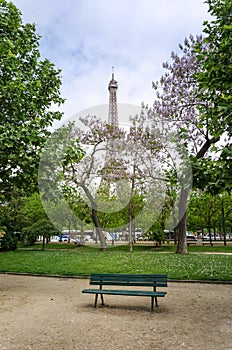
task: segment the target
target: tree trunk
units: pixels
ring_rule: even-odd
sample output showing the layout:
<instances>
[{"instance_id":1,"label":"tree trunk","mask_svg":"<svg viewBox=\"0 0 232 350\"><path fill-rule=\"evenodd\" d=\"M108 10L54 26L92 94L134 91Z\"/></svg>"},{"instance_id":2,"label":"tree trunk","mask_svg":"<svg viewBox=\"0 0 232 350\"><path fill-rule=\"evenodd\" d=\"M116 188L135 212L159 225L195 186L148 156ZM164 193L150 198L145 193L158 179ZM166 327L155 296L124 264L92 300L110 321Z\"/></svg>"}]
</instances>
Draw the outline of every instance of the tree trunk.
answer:
<instances>
[{"instance_id":1,"label":"tree trunk","mask_svg":"<svg viewBox=\"0 0 232 350\"><path fill-rule=\"evenodd\" d=\"M210 241L210 246L213 246L212 238L211 229L210 222L208 226L208 230Z\"/></svg>"},{"instance_id":2,"label":"tree trunk","mask_svg":"<svg viewBox=\"0 0 232 350\"><path fill-rule=\"evenodd\" d=\"M181 192L180 198L179 215L179 223L178 227L179 229L179 233L177 249L177 253L180 254L186 254L188 253L187 248L187 241L186 237L187 225L187 202L188 198L189 190L182 187ZM212 144L214 144L219 141L219 138L213 138L211 139L207 139L199 151L196 156L197 159L202 159Z\"/></svg>"},{"instance_id":3,"label":"tree trunk","mask_svg":"<svg viewBox=\"0 0 232 350\"><path fill-rule=\"evenodd\" d=\"M96 233L99 238L101 247L101 250L106 250L107 245L106 244L106 240L104 235L99 221L98 216L97 206L91 193L84 183L81 184L81 185L91 204L92 210L92 218L94 225L96 229Z\"/></svg>"},{"instance_id":4,"label":"tree trunk","mask_svg":"<svg viewBox=\"0 0 232 350\"><path fill-rule=\"evenodd\" d=\"M176 214L173 206L172 211L173 222L174 230L174 243L176 246L178 239L178 230L177 219Z\"/></svg>"},{"instance_id":5,"label":"tree trunk","mask_svg":"<svg viewBox=\"0 0 232 350\"><path fill-rule=\"evenodd\" d=\"M188 254L187 247L186 231L187 229L187 213L185 212L179 223L178 228L179 226L179 233L178 238L177 251L175 251L179 254Z\"/></svg>"},{"instance_id":6,"label":"tree trunk","mask_svg":"<svg viewBox=\"0 0 232 350\"><path fill-rule=\"evenodd\" d=\"M129 244L128 248L129 252L132 252L133 251L132 236L132 200L130 200L129 207L129 217L128 232L128 236Z\"/></svg>"},{"instance_id":7,"label":"tree trunk","mask_svg":"<svg viewBox=\"0 0 232 350\"><path fill-rule=\"evenodd\" d=\"M42 246L42 250L45 250L45 234L43 234L42 238L43 236Z\"/></svg>"},{"instance_id":8,"label":"tree trunk","mask_svg":"<svg viewBox=\"0 0 232 350\"><path fill-rule=\"evenodd\" d=\"M225 220L225 215L224 204L222 201L221 214L222 212L222 229L223 233L224 237L223 235L224 246L225 246L227 245L226 236Z\"/></svg>"},{"instance_id":9,"label":"tree trunk","mask_svg":"<svg viewBox=\"0 0 232 350\"><path fill-rule=\"evenodd\" d=\"M84 235L84 227L82 223L81 225L81 231L80 244L83 245L85 244Z\"/></svg>"},{"instance_id":10,"label":"tree trunk","mask_svg":"<svg viewBox=\"0 0 232 350\"><path fill-rule=\"evenodd\" d=\"M178 225L174 227L174 244L177 245L179 233L179 225Z\"/></svg>"},{"instance_id":11,"label":"tree trunk","mask_svg":"<svg viewBox=\"0 0 232 350\"><path fill-rule=\"evenodd\" d=\"M179 213L178 236L177 253L180 254L186 254L188 253L187 248L187 241L186 237L187 225L187 207L188 193L189 193L188 189L181 188L180 200Z\"/></svg>"},{"instance_id":12,"label":"tree trunk","mask_svg":"<svg viewBox=\"0 0 232 350\"><path fill-rule=\"evenodd\" d=\"M101 228L98 218L98 212L97 210L93 208L92 211L92 217L93 221L96 231L96 233L99 238L101 246L101 250L106 250L106 240Z\"/></svg>"},{"instance_id":13,"label":"tree trunk","mask_svg":"<svg viewBox=\"0 0 232 350\"><path fill-rule=\"evenodd\" d=\"M129 219L128 232L129 248L128 247L130 253L131 252L133 251L133 246L132 229L133 211L133 196L134 192L135 180L134 176L133 176L131 186L130 200L129 205ZM133 175L136 175L135 174L135 163L133 166Z\"/></svg>"}]
</instances>

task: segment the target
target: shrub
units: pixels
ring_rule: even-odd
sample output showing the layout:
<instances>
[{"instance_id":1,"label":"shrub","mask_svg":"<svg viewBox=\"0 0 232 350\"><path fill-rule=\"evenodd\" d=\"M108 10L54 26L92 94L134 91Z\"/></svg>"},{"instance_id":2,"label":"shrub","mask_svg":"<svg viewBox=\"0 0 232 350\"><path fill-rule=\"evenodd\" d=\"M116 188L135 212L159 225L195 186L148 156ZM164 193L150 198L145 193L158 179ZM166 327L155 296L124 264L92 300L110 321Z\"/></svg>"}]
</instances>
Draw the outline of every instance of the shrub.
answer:
<instances>
[{"instance_id":1,"label":"shrub","mask_svg":"<svg viewBox=\"0 0 232 350\"><path fill-rule=\"evenodd\" d=\"M155 222L157 223L154 223L148 235L149 239L155 241L158 246L160 246L162 241L164 241L166 240L166 236L162 227L160 223L159 222Z\"/></svg>"},{"instance_id":2,"label":"shrub","mask_svg":"<svg viewBox=\"0 0 232 350\"><path fill-rule=\"evenodd\" d=\"M38 221L29 227L23 228L22 232L23 234L23 240L30 244L34 244L39 236L43 236L44 239L47 238L49 239L52 235L57 235L59 234L58 230L54 227L54 225L47 220L45 219Z\"/></svg>"},{"instance_id":3,"label":"shrub","mask_svg":"<svg viewBox=\"0 0 232 350\"><path fill-rule=\"evenodd\" d=\"M17 236L15 233L5 232L5 233L0 239L0 250L3 251L13 251L17 249L17 245L18 241ZM1 230L0 232L2 232Z\"/></svg>"}]
</instances>

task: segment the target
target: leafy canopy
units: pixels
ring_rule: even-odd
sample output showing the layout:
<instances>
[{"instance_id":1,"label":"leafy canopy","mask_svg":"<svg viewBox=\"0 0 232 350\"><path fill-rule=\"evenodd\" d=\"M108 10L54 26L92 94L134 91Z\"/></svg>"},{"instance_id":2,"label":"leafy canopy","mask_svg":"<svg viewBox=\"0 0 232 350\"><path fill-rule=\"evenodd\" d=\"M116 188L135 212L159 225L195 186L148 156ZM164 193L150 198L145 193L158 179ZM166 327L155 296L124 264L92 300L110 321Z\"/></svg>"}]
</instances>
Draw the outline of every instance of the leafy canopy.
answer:
<instances>
[{"instance_id":1,"label":"leafy canopy","mask_svg":"<svg viewBox=\"0 0 232 350\"><path fill-rule=\"evenodd\" d=\"M202 46L198 49L199 53L198 57L201 62L202 72L198 75L198 79L201 88L205 89L207 93L200 96L203 100L207 99L214 106L210 125L218 124L218 132L222 129L232 134L232 61L232 4L231 0L208 0L209 12L213 17L213 20L209 22L207 21L204 22L204 32L206 35L203 44L207 46L207 50L202 50Z\"/></svg>"},{"instance_id":2,"label":"leafy canopy","mask_svg":"<svg viewBox=\"0 0 232 350\"><path fill-rule=\"evenodd\" d=\"M64 101L60 96L61 77L60 72L48 59L40 60L39 41L40 37L36 33L36 28L34 24L23 24L19 10L10 2L4 0L0 0L0 103L1 107L0 114L0 190L1 194L5 195L9 193L14 185L28 189L31 185L36 183L37 166L39 157L39 151L43 145L49 133L48 127L52 125L53 121L61 118L61 113L57 111L52 111L51 107L59 106Z\"/></svg>"}]
</instances>

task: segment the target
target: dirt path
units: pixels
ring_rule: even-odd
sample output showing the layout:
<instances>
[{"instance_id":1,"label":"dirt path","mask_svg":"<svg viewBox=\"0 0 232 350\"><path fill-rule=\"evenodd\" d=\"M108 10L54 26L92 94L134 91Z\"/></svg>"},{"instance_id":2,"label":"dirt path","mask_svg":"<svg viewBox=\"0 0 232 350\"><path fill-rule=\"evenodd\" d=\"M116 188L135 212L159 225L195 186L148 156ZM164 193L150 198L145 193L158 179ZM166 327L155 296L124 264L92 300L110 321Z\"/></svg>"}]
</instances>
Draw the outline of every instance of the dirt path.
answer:
<instances>
[{"instance_id":1,"label":"dirt path","mask_svg":"<svg viewBox=\"0 0 232 350\"><path fill-rule=\"evenodd\" d=\"M227 350L232 350L232 285L185 283L169 283L167 296L160 300L160 306L154 314L150 314L150 298L107 296L106 301L109 306L104 308L93 309L93 302L94 296L82 294L81 290L88 285L88 280L21 276L0 274L0 323L1 327L0 344L0 350L96 350L100 349L111 350L172 350L176 349Z\"/></svg>"}]
</instances>

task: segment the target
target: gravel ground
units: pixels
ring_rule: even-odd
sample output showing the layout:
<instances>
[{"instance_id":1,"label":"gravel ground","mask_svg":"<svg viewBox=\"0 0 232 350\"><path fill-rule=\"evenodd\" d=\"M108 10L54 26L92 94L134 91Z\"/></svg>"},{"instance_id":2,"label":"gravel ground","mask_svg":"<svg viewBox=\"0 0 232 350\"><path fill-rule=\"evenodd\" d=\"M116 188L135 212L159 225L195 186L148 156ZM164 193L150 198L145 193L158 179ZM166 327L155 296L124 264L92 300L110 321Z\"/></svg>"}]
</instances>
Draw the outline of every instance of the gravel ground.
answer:
<instances>
[{"instance_id":1,"label":"gravel ground","mask_svg":"<svg viewBox=\"0 0 232 350\"><path fill-rule=\"evenodd\" d=\"M0 274L0 323L1 327L0 344L0 350L47 350L98 350L123 350L127 349L140 350L170 350L175 349L232 350L232 284L177 283L169 282L166 298L159 298L160 307L156 309L154 314L150 314L150 298L121 296L105 296L107 307L100 307L95 311L93 307L94 296L80 293L82 289L88 286L88 279L55 278Z\"/></svg>"}]
</instances>

